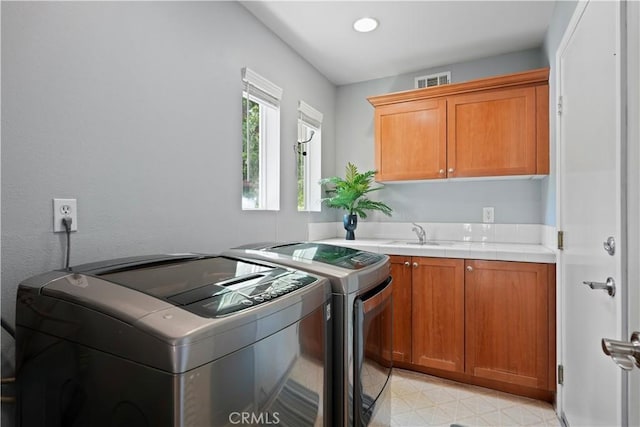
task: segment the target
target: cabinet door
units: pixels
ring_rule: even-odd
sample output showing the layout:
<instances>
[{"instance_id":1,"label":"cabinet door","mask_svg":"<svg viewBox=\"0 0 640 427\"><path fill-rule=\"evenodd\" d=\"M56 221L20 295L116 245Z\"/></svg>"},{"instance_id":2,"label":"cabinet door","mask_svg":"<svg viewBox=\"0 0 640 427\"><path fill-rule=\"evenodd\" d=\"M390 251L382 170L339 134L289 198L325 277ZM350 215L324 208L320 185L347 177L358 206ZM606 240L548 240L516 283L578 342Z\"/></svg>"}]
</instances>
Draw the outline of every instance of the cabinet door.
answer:
<instances>
[{"instance_id":1,"label":"cabinet door","mask_svg":"<svg viewBox=\"0 0 640 427\"><path fill-rule=\"evenodd\" d=\"M412 321L411 316L411 282L412 278L410 264L411 257L395 256L391 256L391 275L393 279L392 289L393 293L393 360L398 361L407 362L411 362L411 325Z\"/></svg>"},{"instance_id":2,"label":"cabinet door","mask_svg":"<svg viewBox=\"0 0 640 427\"><path fill-rule=\"evenodd\" d=\"M536 87L521 88L486 91L479 93L454 96L448 98L448 126L447 165L448 177L492 176L509 175L527 175L536 173L536 131Z\"/></svg>"},{"instance_id":3,"label":"cabinet door","mask_svg":"<svg viewBox=\"0 0 640 427\"><path fill-rule=\"evenodd\" d=\"M376 180L381 181L445 178L446 158L446 101L442 99L432 99L406 102L378 107L375 112L376 164L377 173Z\"/></svg>"},{"instance_id":4,"label":"cabinet door","mask_svg":"<svg viewBox=\"0 0 640 427\"><path fill-rule=\"evenodd\" d=\"M420 365L450 371L464 371L464 260L435 258L414 257L412 261L413 271L412 300L413 325L412 344L412 363Z\"/></svg>"},{"instance_id":5,"label":"cabinet door","mask_svg":"<svg viewBox=\"0 0 640 427\"><path fill-rule=\"evenodd\" d=\"M467 261L465 275L466 330L466 373L476 376L536 388L546 389L548 384L549 342L549 315L548 268L547 264L489 261Z\"/></svg>"}]
</instances>

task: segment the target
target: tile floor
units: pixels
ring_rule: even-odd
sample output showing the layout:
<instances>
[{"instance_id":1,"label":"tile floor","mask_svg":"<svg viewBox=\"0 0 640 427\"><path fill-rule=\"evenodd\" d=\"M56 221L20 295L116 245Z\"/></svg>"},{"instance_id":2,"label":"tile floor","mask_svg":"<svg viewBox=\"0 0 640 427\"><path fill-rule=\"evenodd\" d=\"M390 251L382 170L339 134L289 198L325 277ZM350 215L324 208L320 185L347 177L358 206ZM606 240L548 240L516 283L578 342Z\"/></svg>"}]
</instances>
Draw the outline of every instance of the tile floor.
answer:
<instances>
[{"instance_id":1,"label":"tile floor","mask_svg":"<svg viewBox=\"0 0 640 427\"><path fill-rule=\"evenodd\" d=\"M483 426L533 426L537 427L548 426L560 427L559 422L551 404L480 387L468 385L400 369L394 369L391 381L391 426L409 426L413 427L426 426L462 426L466 427Z\"/></svg>"}]
</instances>

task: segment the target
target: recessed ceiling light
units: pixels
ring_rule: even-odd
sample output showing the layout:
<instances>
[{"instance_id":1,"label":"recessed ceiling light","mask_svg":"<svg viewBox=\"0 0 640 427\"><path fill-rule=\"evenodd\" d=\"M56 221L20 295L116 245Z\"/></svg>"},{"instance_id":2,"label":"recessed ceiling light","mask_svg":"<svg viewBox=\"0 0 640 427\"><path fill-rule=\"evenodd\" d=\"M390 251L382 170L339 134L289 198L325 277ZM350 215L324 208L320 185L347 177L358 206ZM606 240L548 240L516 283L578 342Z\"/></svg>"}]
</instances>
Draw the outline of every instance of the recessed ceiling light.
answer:
<instances>
[{"instance_id":1,"label":"recessed ceiling light","mask_svg":"<svg viewBox=\"0 0 640 427\"><path fill-rule=\"evenodd\" d=\"M378 25L378 21L376 19L368 17L364 17L359 19L354 22L353 27L356 31L361 32L368 32L372 31L376 29Z\"/></svg>"}]
</instances>

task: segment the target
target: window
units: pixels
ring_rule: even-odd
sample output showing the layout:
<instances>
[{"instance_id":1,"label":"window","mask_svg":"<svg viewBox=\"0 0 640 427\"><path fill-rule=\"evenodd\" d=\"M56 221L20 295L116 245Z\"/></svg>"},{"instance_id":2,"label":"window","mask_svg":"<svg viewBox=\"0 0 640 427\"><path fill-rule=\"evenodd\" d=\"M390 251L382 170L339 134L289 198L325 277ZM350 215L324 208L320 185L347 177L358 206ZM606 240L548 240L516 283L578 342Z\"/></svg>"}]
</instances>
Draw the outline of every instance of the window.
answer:
<instances>
[{"instance_id":1,"label":"window","mask_svg":"<svg viewBox=\"0 0 640 427\"><path fill-rule=\"evenodd\" d=\"M243 175L242 210L279 210L280 166L280 100L282 96L282 89L248 68L244 68L242 73L244 85L242 104L242 133L243 137L242 170Z\"/></svg>"},{"instance_id":2,"label":"window","mask_svg":"<svg viewBox=\"0 0 640 427\"><path fill-rule=\"evenodd\" d=\"M303 101L299 101L298 114L298 140L296 145L297 161L297 198L299 211L321 211L321 187L319 183L321 176L321 142L322 140L321 129L323 114L307 104Z\"/></svg>"}]
</instances>

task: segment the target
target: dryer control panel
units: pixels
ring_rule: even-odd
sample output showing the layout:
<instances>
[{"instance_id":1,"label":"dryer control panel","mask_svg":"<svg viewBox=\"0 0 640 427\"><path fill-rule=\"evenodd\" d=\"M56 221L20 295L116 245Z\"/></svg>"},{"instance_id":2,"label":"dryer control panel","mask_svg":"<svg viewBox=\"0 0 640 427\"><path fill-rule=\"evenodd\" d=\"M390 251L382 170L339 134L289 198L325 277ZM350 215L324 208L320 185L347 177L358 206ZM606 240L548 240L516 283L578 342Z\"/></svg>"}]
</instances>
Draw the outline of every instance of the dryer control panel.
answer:
<instances>
[{"instance_id":1,"label":"dryer control panel","mask_svg":"<svg viewBox=\"0 0 640 427\"><path fill-rule=\"evenodd\" d=\"M288 256L293 260L314 261L351 270L358 270L377 263L385 259L385 256L375 253L357 250L352 248L318 243L307 242L305 243L293 243L274 246L262 249L266 251Z\"/></svg>"}]
</instances>

